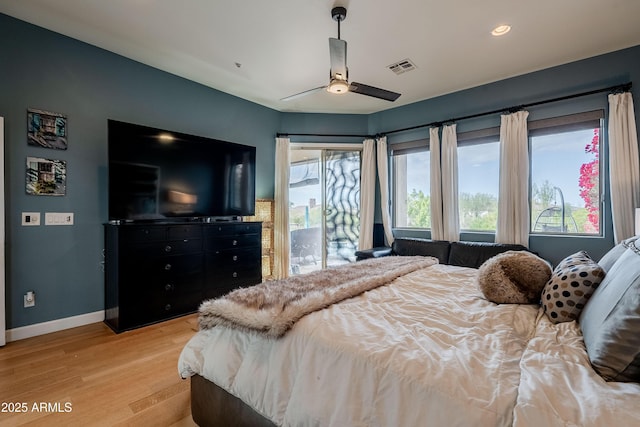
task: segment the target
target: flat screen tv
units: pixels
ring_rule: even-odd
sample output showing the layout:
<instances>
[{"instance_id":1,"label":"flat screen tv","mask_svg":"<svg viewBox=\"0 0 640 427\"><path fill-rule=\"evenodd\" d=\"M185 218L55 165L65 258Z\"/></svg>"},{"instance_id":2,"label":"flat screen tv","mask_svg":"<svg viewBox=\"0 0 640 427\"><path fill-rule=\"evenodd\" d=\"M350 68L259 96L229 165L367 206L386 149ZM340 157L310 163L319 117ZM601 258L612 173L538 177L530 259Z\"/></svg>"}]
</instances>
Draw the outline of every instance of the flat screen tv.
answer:
<instances>
[{"instance_id":1,"label":"flat screen tv","mask_svg":"<svg viewBox=\"0 0 640 427\"><path fill-rule=\"evenodd\" d=\"M240 216L253 215L255 210L255 173L256 151L255 147L112 120L108 120L108 144L109 176L108 205L110 221L179 221L205 219L235 219Z\"/></svg>"}]
</instances>

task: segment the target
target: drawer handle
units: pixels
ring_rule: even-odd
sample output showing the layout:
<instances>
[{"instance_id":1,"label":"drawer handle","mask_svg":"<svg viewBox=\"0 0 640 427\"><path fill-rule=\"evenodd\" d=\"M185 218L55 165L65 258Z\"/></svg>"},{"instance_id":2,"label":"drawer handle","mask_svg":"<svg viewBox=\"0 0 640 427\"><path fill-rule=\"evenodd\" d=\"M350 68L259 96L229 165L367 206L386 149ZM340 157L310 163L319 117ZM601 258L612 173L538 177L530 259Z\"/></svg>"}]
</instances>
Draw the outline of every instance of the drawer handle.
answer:
<instances>
[{"instance_id":1,"label":"drawer handle","mask_svg":"<svg viewBox=\"0 0 640 427\"><path fill-rule=\"evenodd\" d=\"M238 256L236 255L235 254L232 258L233 261L237 261L238 260Z\"/></svg>"},{"instance_id":2,"label":"drawer handle","mask_svg":"<svg viewBox=\"0 0 640 427\"><path fill-rule=\"evenodd\" d=\"M238 276L238 273L237 272L233 272L232 276L235 278L239 277Z\"/></svg>"},{"instance_id":3,"label":"drawer handle","mask_svg":"<svg viewBox=\"0 0 640 427\"><path fill-rule=\"evenodd\" d=\"M165 286L165 290L168 291L172 291L174 289L174 285L170 284L166 284Z\"/></svg>"},{"instance_id":4,"label":"drawer handle","mask_svg":"<svg viewBox=\"0 0 640 427\"><path fill-rule=\"evenodd\" d=\"M167 271L171 270L172 266L170 263L167 263L164 267L165 270Z\"/></svg>"},{"instance_id":5,"label":"drawer handle","mask_svg":"<svg viewBox=\"0 0 640 427\"><path fill-rule=\"evenodd\" d=\"M172 251L172 247L170 245L166 245L164 249L166 253L167 252L171 252Z\"/></svg>"},{"instance_id":6,"label":"drawer handle","mask_svg":"<svg viewBox=\"0 0 640 427\"><path fill-rule=\"evenodd\" d=\"M237 240L233 240L232 245L235 246L239 243L238 242Z\"/></svg>"},{"instance_id":7,"label":"drawer handle","mask_svg":"<svg viewBox=\"0 0 640 427\"><path fill-rule=\"evenodd\" d=\"M165 308L165 311L170 311L172 308L171 304L166 304L164 308Z\"/></svg>"}]
</instances>

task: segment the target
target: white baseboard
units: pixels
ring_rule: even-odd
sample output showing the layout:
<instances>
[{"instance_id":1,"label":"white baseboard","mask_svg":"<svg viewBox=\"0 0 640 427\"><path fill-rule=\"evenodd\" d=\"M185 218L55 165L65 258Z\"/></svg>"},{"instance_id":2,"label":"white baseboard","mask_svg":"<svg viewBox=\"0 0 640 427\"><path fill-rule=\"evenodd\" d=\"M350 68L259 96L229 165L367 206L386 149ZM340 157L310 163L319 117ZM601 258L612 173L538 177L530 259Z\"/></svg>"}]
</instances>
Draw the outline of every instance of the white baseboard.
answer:
<instances>
[{"instance_id":1,"label":"white baseboard","mask_svg":"<svg viewBox=\"0 0 640 427\"><path fill-rule=\"evenodd\" d=\"M45 322L12 329L6 331L6 342L15 341L37 336L59 331L98 322L103 322L106 313L102 310L96 312L79 315Z\"/></svg>"}]
</instances>

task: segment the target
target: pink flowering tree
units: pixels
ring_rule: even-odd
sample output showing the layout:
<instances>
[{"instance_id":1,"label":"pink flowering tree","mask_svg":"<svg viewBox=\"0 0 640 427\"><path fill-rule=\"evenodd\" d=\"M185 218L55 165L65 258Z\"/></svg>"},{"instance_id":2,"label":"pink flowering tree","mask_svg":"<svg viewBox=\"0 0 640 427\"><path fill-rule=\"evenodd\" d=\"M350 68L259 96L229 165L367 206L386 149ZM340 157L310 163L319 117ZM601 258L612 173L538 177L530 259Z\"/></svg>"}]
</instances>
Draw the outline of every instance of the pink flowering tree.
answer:
<instances>
[{"instance_id":1,"label":"pink flowering tree","mask_svg":"<svg viewBox=\"0 0 640 427\"><path fill-rule=\"evenodd\" d=\"M585 203L585 207L588 213L587 217L587 221L584 226L584 231L587 232L599 233L599 178L599 129L594 129L594 135L590 143L585 146L585 152L593 154L594 158L590 162L582 164L580 168L579 184L580 194Z\"/></svg>"}]
</instances>

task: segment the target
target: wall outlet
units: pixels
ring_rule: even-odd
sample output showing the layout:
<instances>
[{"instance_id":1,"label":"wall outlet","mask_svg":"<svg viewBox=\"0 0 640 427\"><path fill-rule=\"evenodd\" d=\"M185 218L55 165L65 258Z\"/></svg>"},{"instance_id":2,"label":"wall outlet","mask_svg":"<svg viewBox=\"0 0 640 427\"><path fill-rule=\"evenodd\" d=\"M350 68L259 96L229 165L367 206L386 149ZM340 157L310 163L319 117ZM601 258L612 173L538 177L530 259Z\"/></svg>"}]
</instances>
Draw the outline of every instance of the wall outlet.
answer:
<instances>
[{"instance_id":1,"label":"wall outlet","mask_svg":"<svg viewBox=\"0 0 640 427\"><path fill-rule=\"evenodd\" d=\"M45 212L45 225L74 225L74 213L49 212Z\"/></svg>"},{"instance_id":2,"label":"wall outlet","mask_svg":"<svg viewBox=\"0 0 640 427\"><path fill-rule=\"evenodd\" d=\"M40 224L40 213L38 212L22 212L22 226L39 226Z\"/></svg>"},{"instance_id":3,"label":"wall outlet","mask_svg":"<svg viewBox=\"0 0 640 427\"><path fill-rule=\"evenodd\" d=\"M26 308L35 306L35 292L31 291L28 291L24 296L24 307Z\"/></svg>"}]
</instances>

